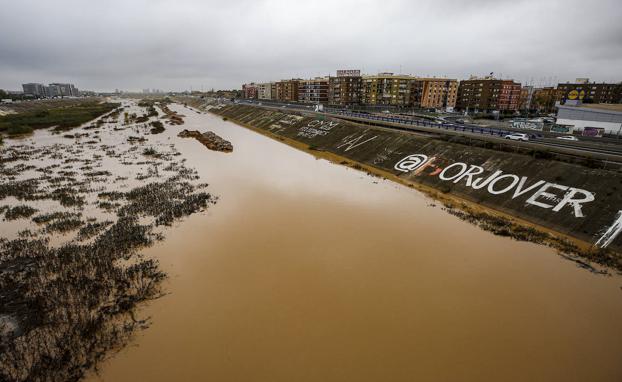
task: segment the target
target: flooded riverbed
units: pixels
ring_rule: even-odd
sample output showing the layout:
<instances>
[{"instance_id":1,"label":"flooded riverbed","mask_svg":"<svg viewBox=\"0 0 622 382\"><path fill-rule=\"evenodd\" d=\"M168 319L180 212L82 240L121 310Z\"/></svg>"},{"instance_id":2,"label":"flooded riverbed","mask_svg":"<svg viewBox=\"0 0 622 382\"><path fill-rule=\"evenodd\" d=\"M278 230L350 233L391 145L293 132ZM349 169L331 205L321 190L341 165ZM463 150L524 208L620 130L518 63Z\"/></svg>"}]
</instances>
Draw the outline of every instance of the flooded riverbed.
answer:
<instances>
[{"instance_id":1,"label":"flooded riverbed","mask_svg":"<svg viewBox=\"0 0 622 382\"><path fill-rule=\"evenodd\" d=\"M165 287L170 294L145 307L154 324L125 349L104 363L95 381L182 380L247 381L354 381L471 380L614 381L622 379L622 293L620 277L596 276L563 259L549 248L491 235L442 211L434 202L416 191L322 160L215 117L178 108L187 116L185 129L212 130L234 144L233 154L212 153L194 141L178 141L178 148L221 200L204 215L191 216L170 233L166 241L149 250L171 275Z\"/></svg>"},{"instance_id":2,"label":"flooded riverbed","mask_svg":"<svg viewBox=\"0 0 622 382\"><path fill-rule=\"evenodd\" d=\"M472 381L493 380L516 381L622 381L622 277L595 275L560 257L551 248L495 236L450 215L421 193L315 157L213 116L174 105L170 108L185 115L185 126L168 126L164 133L149 138L175 144L177 150L219 199L217 204L176 224L166 233L166 240L144 251L147 257L155 257L169 277L162 286L167 295L144 306L139 313L151 317L151 326L134 337L129 346L110 356L87 381L405 381L420 380ZM180 130L212 130L233 144L233 153L210 152L197 141L175 137Z\"/></svg>"}]
</instances>

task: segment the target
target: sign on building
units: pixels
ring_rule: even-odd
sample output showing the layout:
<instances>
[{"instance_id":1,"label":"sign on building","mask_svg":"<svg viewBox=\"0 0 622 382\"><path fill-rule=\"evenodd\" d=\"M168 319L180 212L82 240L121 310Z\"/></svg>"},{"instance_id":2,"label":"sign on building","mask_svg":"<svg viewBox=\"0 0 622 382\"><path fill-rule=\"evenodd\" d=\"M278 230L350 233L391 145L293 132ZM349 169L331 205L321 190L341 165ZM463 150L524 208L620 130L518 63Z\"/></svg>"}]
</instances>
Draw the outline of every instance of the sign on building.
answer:
<instances>
[{"instance_id":1,"label":"sign on building","mask_svg":"<svg viewBox=\"0 0 622 382\"><path fill-rule=\"evenodd\" d=\"M358 76L360 76L360 70L337 70L337 77Z\"/></svg>"}]
</instances>

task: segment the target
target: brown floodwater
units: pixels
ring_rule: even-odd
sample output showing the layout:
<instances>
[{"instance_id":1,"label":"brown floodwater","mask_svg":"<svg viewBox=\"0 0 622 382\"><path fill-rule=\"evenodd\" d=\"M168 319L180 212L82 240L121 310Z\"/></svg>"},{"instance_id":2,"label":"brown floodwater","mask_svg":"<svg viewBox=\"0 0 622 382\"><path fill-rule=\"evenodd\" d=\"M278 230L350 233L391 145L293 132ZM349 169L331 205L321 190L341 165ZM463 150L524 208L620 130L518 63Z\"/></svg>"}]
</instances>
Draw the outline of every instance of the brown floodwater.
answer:
<instances>
[{"instance_id":1,"label":"brown floodwater","mask_svg":"<svg viewBox=\"0 0 622 382\"><path fill-rule=\"evenodd\" d=\"M325 161L208 114L199 114L174 104L172 108L186 115L184 126L170 127L157 138L174 144L220 200L205 213L189 217L166 233L166 240L145 251L158 259L170 277L165 283L167 295L142 307L139 315L151 316L152 326L137 335L131 345L110 356L88 380L93 381L600 381L622 381L622 277L591 274L544 246L495 236L446 213L428 197L412 189ZM194 140L175 137L181 129L211 130L234 143L234 153L227 154L210 151Z\"/></svg>"}]
</instances>

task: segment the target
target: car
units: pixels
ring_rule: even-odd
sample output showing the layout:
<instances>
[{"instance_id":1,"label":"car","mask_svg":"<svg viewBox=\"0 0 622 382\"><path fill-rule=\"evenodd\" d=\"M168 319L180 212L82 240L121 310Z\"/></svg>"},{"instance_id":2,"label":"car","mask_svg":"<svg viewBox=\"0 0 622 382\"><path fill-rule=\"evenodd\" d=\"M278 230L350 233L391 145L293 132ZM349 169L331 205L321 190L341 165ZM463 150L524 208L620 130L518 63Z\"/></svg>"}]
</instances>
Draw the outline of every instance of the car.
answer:
<instances>
[{"instance_id":1,"label":"car","mask_svg":"<svg viewBox=\"0 0 622 382\"><path fill-rule=\"evenodd\" d=\"M521 133L513 133L504 136L505 139L515 140L522 141L527 141L529 140L529 136L527 134Z\"/></svg>"},{"instance_id":2,"label":"car","mask_svg":"<svg viewBox=\"0 0 622 382\"><path fill-rule=\"evenodd\" d=\"M569 135L570 136L561 136L555 138L557 139L571 141L579 141L579 139L577 137Z\"/></svg>"}]
</instances>

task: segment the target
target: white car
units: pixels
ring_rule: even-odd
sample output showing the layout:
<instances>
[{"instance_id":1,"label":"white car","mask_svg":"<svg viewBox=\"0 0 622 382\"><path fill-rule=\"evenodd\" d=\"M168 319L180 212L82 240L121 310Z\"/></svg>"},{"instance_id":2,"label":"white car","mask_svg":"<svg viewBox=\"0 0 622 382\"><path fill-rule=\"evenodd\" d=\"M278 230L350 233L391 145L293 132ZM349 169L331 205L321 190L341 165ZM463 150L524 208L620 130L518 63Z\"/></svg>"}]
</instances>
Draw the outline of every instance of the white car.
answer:
<instances>
[{"instance_id":1,"label":"white car","mask_svg":"<svg viewBox=\"0 0 622 382\"><path fill-rule=\"evenodd\" d=\"M573 136L560 136L555 138L557 139L571 141L578 141L579 139L577 137Z\"/></svg>"},{"instance_id":2,"label":"white car","mask_svg":"<svg viewBox=\"0 0 622 382\"><path fill-rule=\"evenodd\" d=\"M522 141L527 141L529 140L529 136L527 134L521 133L513 133L504 136L505 139L515 140Z\"/></svg>"}]
</instances>

